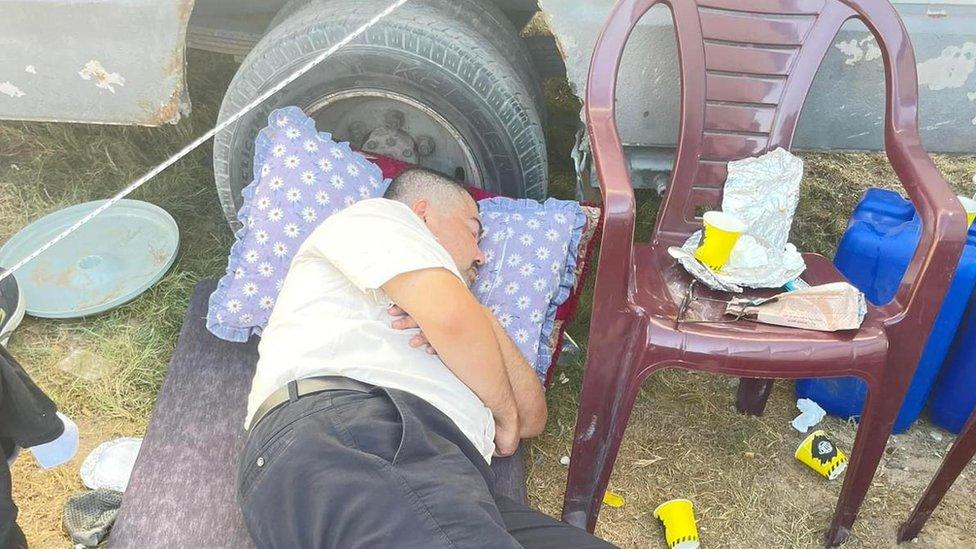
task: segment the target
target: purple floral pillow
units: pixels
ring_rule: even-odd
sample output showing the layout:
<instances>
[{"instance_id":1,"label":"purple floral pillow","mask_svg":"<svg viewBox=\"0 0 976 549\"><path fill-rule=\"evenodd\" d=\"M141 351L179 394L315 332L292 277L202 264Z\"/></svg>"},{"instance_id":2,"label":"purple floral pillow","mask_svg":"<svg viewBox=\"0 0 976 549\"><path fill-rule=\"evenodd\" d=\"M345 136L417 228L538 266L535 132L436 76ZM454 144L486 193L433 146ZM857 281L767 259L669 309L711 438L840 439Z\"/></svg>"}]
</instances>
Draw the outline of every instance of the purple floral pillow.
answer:
<instances>
[{"instance_id":1,"label":"purple floral pillow","mask_svg":"<svg viewBox=\"0 0 976 549\"><path fill-rule=\"evenodd\" d=\"M553 355L552 342L557 308L569 298L577 279L576 272L580 240L589 219L578 202L550 199L542 203L525 199L512 199L499 197L478 201L485 232L481 243L487 262L480 270L473 289L478 300L490 309L541 378L545 380Z\"/></svg>"},{"instance_id":2,"label":"purple floral pillow","mask_svg":"<svg viewBox=\"0 0 976 549\"><path fill-rule=\"evenodd\" d=\"M246 341L252 333L260 334L269 317L287 271L295 254L305 239L325 218L362 199L382 196L388 184L377 166L350 148L349 143L335 143L327 132L316 132L315 123L298 107L285 107L269 114L267 127L260 132L255 142L254 179L242 192L244 202L237 216L243 224L231 249L227 270L209 301L207 327L216 336L229 341Z\"/></svg>"},{"instance_id":3,"label":"purple floral pillow","mask_svg":"<svg viewBox=\"0 0 976 549\"><path fill-rule=\"evenodd\" d=\"M231 249L227 270L210 299L206 327L217 336L228 341L245 341L253 334L259 334L267 322L294 254L312 231L329 216L362 199L381 196L389 183L378 167L344 143L335 143L329 134L316 131L314 122L295 106L272 111L267 126L256 138L253 182L243 190L244 203L237 216L243 224ZM544 381L550 367L556 338L556 309L567 300L578 280L578 256L585 229L592 225L582 207L576 202L550 199L542 203L530 200L498 197L478 201L486 233L482 245L488 259L475 282L474 293L493 312Z\"/></svg>"}]
</instances>

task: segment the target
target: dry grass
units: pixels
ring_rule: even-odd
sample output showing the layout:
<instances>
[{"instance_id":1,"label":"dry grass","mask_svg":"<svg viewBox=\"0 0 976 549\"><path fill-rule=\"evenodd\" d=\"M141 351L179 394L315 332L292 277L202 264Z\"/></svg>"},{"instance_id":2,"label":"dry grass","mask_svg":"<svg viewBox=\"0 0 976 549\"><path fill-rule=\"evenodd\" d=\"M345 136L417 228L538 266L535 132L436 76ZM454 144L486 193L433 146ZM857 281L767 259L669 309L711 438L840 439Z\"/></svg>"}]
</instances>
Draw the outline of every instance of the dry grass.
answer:
<instances>
[{"instance_id":1,"label":"dry grass","mask_svg":"<svg viewBox=\"0 0 976 549\"><path fill-rule=\"evenodd\" d=\"M624 547L664 547L660 529L650 513L658 503L673 496L689 497L695 502L705 547L817 547L840 485L823 481L793 461L792 450L801 437L787 426L794 413L790 386L779 383L764 418L743 417L732 411L733 379L668 371L649 379L638 401L610 485L627 500L620 509L604 508L597 533ZM214 193L209 150L200 150L166 172L135 196L164 206L179 222L183 237L179 259L167 277L135 301L112 312L78 322L27 319L11 340L11 349L40 384L81 425L83 450L69 465L52 471L40 472L28 456L14 466L15 497L21 508L20 522L34 548L71 547L60 528L62 504L68 496L83 490L77 472L84 455L98 443L119 436L139 436L144 430L169 359L192 285L201 278L221 274L230 240ZM226 57L194 53L190 57L190 86L195 114L176 126L154 129L52 124L0 123L0 241L35 218L66 205L107 196L212 124L223 91L236 66ZM893 180L882 157L863 155L805 155L807 174L794 240L804 249L830 253L843 230L848 213L868 185L890 186ZM895 528L937 466L951 437L935 442L926 423L896 439L847 547L891 547ZM559 514L566 473L558 458L570 453L582 364L571 361L561 366L566 382L557 381L549 393L551 417L546 433L529 446L529 492L533 503L552 515ZM571 198L576 180L567 154L578 122L578 104L563 81L547 82L553 195ZM976 505L970 496L976 481L971 470L961 479L924 532L917 547L963 547L976 536ZM953 184L971 194L976 158L938 158L937 163ZM659 200L654 192L639 192L638 238L649 235ZM845 450L851 448L854 426L828 419L827 428ZM569 333L585 345L590 303L586 299ZM94 382L79 374L102 373Z\"/></svg>"},{"instance_id":2,"label":"dry grass","mask_svg":"<svg viewBox=\"0 0 976 549\"><path fill-rule=\"evenodd\" d=\"M627 499L622 508L603 507L596 533L623 547L665 547L661 528L651 513L659 503L677 497L693 499L704 546L736 548L766 547L789 548L819 547L840 488L840 481L827 482L794 460L792 452L803 437L788 425L795 413L791 384L778 383L763 418L741 416L732 407L736 381L730 378L667 370L647 380L632 415L610 482L610 489ZM894 547L895 532L944 456L950 437L937 442L929 435L937 430L924 420L907 434L894 437L847 547L866 548ZM532 445L529 455L529 490L533 504L548 513L559 515L567 469L559 464L559 457L570 454L581 368L575 365L566 369L567 382L550 389L550 402L558 401L545 434ZM976 536L976 506L970 496L976 484L972 468L956 484L914 546L929 548L963 548ZM822 425L842 449L850 452L856 426L830 417Z\"/></svg>"}]
</instances>

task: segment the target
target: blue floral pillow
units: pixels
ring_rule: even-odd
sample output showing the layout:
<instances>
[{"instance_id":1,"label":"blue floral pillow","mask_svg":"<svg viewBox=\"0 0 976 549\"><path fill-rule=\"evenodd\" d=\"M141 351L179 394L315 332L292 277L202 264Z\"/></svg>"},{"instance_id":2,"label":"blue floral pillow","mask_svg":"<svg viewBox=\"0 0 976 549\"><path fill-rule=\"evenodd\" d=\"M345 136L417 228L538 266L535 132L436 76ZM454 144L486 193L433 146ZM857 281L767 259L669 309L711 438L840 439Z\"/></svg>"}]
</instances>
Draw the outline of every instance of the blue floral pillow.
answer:
<instances>
[{"instance_id":1,"label":"blue floral pillow","mask_svg":"<svg viewBox=\"0 0 976 549\"><path fill-rule=\"evenodd\" d=\"M287 107L272 112L268 119L268 126L259 133L255 143L254 180L243 191L243 205L237 216L244 226L237 232L230 254L227 270L210 298L207 322L208 329L217 336L230 341L246 341L253 332L259 334L269 317L292 259L306 237L327 217L362 199L380 197L389 184L377 166L350 148L348 143L336 143L327 132L316 132L315 123L298 107Z\"/></svg>"},{"instance_id":2,"label":"blue floral pillow","mask_svg":"<svg viewBox=\"0 0 976 549\"><path fill-rule=\"evenodd\" d=\"M578 279L577 266L581 240L589 219L578 202L550 199L542 203L525 199L512 199L499 197L478 201L485 233L481 244L486 256L486 264L480 270L473 289L478 300L490 309L541 378L545 380L552 361L557 308L568 299Z\"/></svg>"}]
</instances>

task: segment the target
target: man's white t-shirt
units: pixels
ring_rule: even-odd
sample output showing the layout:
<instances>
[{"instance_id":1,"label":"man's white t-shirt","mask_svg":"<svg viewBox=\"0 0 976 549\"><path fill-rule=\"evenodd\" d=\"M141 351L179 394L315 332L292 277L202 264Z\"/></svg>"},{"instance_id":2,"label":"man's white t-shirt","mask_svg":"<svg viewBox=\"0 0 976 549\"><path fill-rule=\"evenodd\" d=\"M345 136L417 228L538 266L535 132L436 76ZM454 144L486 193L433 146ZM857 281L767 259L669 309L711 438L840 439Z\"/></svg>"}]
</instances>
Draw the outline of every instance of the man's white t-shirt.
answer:
<instances>
[{"instance_id":1,"label":"man's white t-shirt","mask_svg":"<svg viewBox=\"0 0 976 549\"><path fill-rule=\"evenodd\" d=\"M249 426L255 411L269 395L293 380L324 375L344 376L370 384L406 391L423 399L450 417L490 463L494 448L494 421L490 410L438 357L408 345L416 330L394 330L387 310L392 303L380 287L398 274L429 268L445 268L463 281L453 260L418 216L406 204L384 199L363 200L328 218L304 242L293 261L259 345L259 358L249 397L245 428Z\"/></svg>"}]
</instances>

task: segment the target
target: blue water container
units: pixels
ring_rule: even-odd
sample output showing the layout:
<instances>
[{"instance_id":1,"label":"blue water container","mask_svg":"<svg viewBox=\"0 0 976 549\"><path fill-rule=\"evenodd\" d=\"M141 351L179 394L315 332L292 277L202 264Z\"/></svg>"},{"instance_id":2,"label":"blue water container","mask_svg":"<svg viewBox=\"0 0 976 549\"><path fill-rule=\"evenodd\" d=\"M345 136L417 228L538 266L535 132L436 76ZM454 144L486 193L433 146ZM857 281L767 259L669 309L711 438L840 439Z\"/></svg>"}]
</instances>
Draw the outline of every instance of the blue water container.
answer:
<instances>
[{"instance_id":1,"label":"blue water container","mask_svg":"<svg viewBox=\"0 0 976 549\"><path fill-rule=\"evenodd\" d=\"M933 423L954 433L958 433L976 407L976 294L970 302L948 358L942 369L942 373L932 392L929 404L929 416Z\"/></svg>"},{"instance_id":2,"label":"blue water container","mask_svg":"<svg viewBox=\"0 0 976 549\"><path fill-rule=\"evenodd\" d=\"M834 260L835 266L861 291L872 304L882 305L891 301L894 297L920 238L921 223L912 204L895 192L872 188L867 191L853 213ZM913 380L894 426L895 433L907 430L919 416L950 348L968 302L976 284L976 224L970 229L962 257L920 360ZM867 385L856 377L797 380L796 385L797 397L813 399L832 415L848 418L860 416L867 393Z\"/></svg>"}]
</instances>

